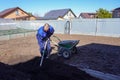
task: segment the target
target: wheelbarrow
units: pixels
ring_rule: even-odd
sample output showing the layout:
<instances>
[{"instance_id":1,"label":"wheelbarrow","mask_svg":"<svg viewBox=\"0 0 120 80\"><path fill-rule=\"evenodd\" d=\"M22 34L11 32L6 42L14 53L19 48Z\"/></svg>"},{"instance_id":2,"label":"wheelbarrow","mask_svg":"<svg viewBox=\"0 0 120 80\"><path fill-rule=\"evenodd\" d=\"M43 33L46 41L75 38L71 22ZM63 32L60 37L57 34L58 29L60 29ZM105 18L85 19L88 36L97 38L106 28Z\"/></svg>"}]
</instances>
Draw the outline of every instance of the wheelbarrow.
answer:
<instances>
[{"instance_id":1,"label":"wheelbarrow","mask_svg":"<svg viewBox=\"0 0 120 80\"><path fill-rule=\"evenodd\" d=\"M59 56L61 56L65 58L66 59L70 58L72 54L76 54L77 53L77 49L76 46L79 42L79 40L63 40L61 41L57 36L53 36L53 37L58 39L59 42L57 43L56 44L54 40L54 42L58 49L56 50L58 51L57 54Z\"/></svg>"}]
</instances>

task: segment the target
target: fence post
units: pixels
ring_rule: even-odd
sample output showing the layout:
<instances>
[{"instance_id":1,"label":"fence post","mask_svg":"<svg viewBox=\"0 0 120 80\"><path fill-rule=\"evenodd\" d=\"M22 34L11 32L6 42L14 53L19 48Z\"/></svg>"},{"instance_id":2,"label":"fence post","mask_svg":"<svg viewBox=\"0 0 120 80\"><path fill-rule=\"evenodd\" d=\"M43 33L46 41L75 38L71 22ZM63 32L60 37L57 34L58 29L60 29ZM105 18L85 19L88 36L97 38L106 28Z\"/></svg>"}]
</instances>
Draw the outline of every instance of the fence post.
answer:
<instances>
[{"instance_id":1,"label":"fence post","mask_svg":"<svg viewBox=\"0 0 120 80\"><path fill-rule=\"evenodd\" d=\"M96 19L96 23L95 32L95 37L97 33L97 27L98 29L97 25L98 27L98 19Z\"/></svg>"}]
</instances>

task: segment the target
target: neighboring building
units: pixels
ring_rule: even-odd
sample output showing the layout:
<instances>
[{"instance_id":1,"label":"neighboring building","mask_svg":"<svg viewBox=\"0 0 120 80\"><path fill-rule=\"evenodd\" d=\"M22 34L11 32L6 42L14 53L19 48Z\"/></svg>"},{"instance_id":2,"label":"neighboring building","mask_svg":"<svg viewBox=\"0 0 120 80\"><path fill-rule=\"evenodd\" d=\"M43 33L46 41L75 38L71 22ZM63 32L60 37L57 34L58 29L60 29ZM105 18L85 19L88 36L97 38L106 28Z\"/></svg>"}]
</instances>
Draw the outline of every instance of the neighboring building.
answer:
<instances>
[{"instance_id":1,"label":"neighboring building","mask_svg":"<svg viewBox=\"0 0 120 80\"><path fill-rule=\"evenodd\" d=\"M81 13L79 16L79 18L96 18L96 13Z\"/></svg>"},{"instance_id":2,"label":"neighboring building","mask_svg":"<svg viewBox=\"0 0 120 80\"><path fill-rule=\"evenodd\" d=\"M11 8L4 10L0 12L0 18L8 19L19 20L35 20L36 18L32 15L31 15L20 8L18 7L14 7L16 8Z\"/></svg>"},{"instance_id":3,"label":"neighboring building","mask_svg":"<svg viewBox=\"0 0 120 80\"><path fill-rule=\"evenodd\" d=\"M52 10L45 14L46 15L42 18L45 20L58 20L71 19L76 18L76 16L71 9L60 9L58 10Z\"/></svg>"},{"instance_id":4,"label":"neighboring building","mask_svg":"<svg viewBox=\"0 0 120 80\"><path fill-rule=\"evenodd\" d=\"M120 7L118 8L117 8L113 10L112 11L112 17L115 18L120 18Z\"/></svg>"}]
</instances>

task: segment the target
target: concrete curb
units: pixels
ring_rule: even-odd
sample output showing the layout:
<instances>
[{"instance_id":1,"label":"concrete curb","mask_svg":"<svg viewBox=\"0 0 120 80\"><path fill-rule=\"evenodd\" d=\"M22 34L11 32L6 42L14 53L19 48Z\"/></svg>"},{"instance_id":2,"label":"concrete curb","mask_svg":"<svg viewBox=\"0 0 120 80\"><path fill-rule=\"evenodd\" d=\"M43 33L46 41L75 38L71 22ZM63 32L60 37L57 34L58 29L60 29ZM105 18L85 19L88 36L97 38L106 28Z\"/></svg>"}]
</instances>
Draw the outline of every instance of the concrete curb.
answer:
<instances>
[{"instance_id":1,"label":"concrete curb","mask_svg":"<svg viewBox=\"0 0 120 80\"><path fill-rule=\"evenodd\" d=\"M92 76L99 78L103 80L120 80L120 76L115 75L107 73L102 73L104 72L97 71L90 69L80 69L91 75Z\"/></svg>"}]
</instances>

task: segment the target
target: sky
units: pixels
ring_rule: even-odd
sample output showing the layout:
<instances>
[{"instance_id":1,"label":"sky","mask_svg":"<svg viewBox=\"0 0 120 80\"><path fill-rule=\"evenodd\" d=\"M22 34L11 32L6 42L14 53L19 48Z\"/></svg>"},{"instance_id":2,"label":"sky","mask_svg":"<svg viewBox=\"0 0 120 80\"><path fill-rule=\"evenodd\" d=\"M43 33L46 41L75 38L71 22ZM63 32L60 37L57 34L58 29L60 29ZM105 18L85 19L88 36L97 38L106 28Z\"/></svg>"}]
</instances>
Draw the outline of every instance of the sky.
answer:
<instances>
[{"instance_id":1,"label":"sky","mask_svg":"<svg viewBox=\"0 0 120 80\"><path fill-rule=\"evenodd\" d=\"M44 14L51 10L62 9L70 8L78 17L80 13L83 12L96 12L96 10L98 10L100 8L106 9L106 10L110 11L116 8L120 7L120 0L0 0L0 11L2 11L2 10L14 7L19 7L25 11L27 12L31 12L31 13L36 15L36 14L40 16L44 16Z\"/></svg>"}]
</instances>

